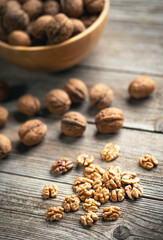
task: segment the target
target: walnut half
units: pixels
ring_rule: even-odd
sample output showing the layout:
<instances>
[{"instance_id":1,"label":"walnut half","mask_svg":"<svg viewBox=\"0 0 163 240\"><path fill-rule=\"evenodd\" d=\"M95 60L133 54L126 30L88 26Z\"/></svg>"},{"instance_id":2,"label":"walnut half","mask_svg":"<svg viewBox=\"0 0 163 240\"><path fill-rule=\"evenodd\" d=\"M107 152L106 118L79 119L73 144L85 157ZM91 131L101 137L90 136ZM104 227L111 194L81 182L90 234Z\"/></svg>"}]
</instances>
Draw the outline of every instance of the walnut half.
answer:
<instances>
[{"instance_id":1,"label":"walnut half","mask_svg":"<svg viewBox=\"0 0 163 240\"><path fill-rule=\"evenodd\" d=\"M78 163L81 167L82 165L86 166L90 165L92 162L93 164L94 158L95 157L90 155L84 154L80 155L79 155L76 160L77 160Z\"/></svg>"},{"instance_id":2,"label":"walnut half","mask_svg":"<svg viewBox=\"0 0 163 240\"><path fill-rule=\"evenodd\" d=\"M81 223L86 226L91 226L89 227L93 226L94 222L98 220L98 215L97 217L96 213L92 212L87 212L89 213L86 213L82 216L80 218Z\"/></svg>"},{"instance_id":3,"label":"walnut half","mask_svg":"<svg viewBox=\"0 0 163 240\"><path fill-rule=\"evenodd\" d=\"M98 211L98 207L102 204L101 203L91 198L87 199L86 198L84 205L83 203L83 208L85 211L89 211L96 212Z\"/></svg>"},{"instance_id":4,"label":"walnut half","mask_svg":"<svg viewBox=\"0 0 163 240\"><path fill-rule=\"evenodd\" d=\"M139 158L139 162L142 167L147 169L151 169L157 165L158 165L158 161L154 156L147 154L142 158Z\"/></svg>"},{"instance_id":5,"label":"walnut half","mask_svg":"<svg viewBox=\"0 0 163 240\"><path fill-rule=\"evenodd\" d=\"M46 185L45 186L43 190L42 194L45 199L48 199L49 197L56 198L58 194L59 189L54 185L48 185L50 186Z\"/></svg>"},{"instance_id":6,"label":"walnut half","mask_svg":"<svg viewBox=\"0 0 163 240\"><path fill-rule=\"evenodd\" d=\"M118 157L119 156L120 148L118 145L113 145L112 143L108 143L102 150L101 153L102 159L107 161L111 161Z\"/></svg>"},{"instance_id":7,"label":"walnut half","mask_svg":"<svg viewBox=\"0 0 163 240\"><path fill-rule=\"evenodd\" d=\"M65 212L76 211L79 209L80 200L74 193L73 195L69 196L71 195L67 195L64 200L63 203L63 207Z\"/></svg>"},{"instance_id":8,"label":"walnut half","mask_svg":"<svg viewBox=\"0 0 163 240\"><path fill-rule=\"evenodd\" d=\"M119 207L111 206L109 207L104 207L103 210L103 216L104 220L108 221L112 221L117 220L120 214L119 210L121 209Z\"/></svg>"},{"instance_id":9,"label":"walnut half","mask_svg":"<svg viewBox=\"0 0 163 240\"><path fill-rule=\"evenodd\" d=\"M110 191L110 200L113 202L115 202L119 201L120 202L124 200L125 196L125 191L123 187L119 188L118 188Z\"/></svg>"},{"instance_id":10,"label":"walnut half","mask_svg":"<svg viewBox=\"0 0 163 240\"><path fill-rule=\"evenodd\" d=\"M59 220L62 218L63 218L64 212L63 213L64 209L62 207L58 206L59 207L50 207L48 210L46 218L47 221L52 221L50 222L54 221Z\"/></svg>"},{"instance_id":11,"label":"walnut half","mask_svg":"<svg viewBox=\"0 0 163 240\"><path fill-rule=\"evenodd\" d=\"M135 199L143 196L143 187L139 184L138 183L134 184L132 185L134 186L128 185L125 187L125 191L129 199L130 198L131 200L135 200Z\"/></svg>"}]
</instances>

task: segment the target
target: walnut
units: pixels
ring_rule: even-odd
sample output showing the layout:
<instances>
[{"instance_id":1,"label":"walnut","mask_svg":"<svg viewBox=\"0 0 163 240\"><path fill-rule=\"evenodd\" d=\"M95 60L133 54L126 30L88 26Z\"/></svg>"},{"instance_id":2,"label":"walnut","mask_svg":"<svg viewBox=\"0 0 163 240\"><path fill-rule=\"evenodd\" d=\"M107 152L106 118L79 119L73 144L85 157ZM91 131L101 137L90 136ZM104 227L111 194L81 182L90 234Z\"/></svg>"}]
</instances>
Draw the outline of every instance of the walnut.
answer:
<instances>
[{"instance_id":1,"label":"walnut","mask_svg":"<svg viewBox=\"0 0 163 240\"><path fill-rule=\"evenodd\" d=\"M134 186L128 185L125 187L125 191L129 199L130 198L131 200L135 200L135 199L143 196L143 187L139 184L138 183L134 184L132 185Z\"/></svg>"},{"instance_id":2,"label":"walnut","mask_svg":"<svg viewBox=\"0 0 163 240\"><path fill-rule=\"evenodd\" d=\"M80 190L82 191L78 191L78 197L82 200L80 201L84 201L88 198L91 198L94 194L94 190L92 189L87 189L87 186L85 186Z\"/></svg>"},{"instance_id":3,"label":"walnut","mask_svg":"<svg viewBox=\"0 0 163 240\"><path fill-rule=\"evenodd\" d=\"M11 0L6 3L4 11L11 11L16 10L21 8L21 6L19 2L14 0Z\"/></svg>"},{"instance_id":4,"label":"walnut","mask_svg":"<svg viewBox=\"0 0 163 240\"><path fill-rule=\"evenodd\" d=\"M49 22L46 27L46 31L48 39L50 44L55 44L63 42L69 39L72 35L74 31L74 27L73 22L64 14L62 13L55 15L54 19Z\"/></svg>"},{"instance_id":5,"label":"walnut","mask_svg":"<svg viewBox=\"0 0 163 240\"><path fill-rule=\"evenodd\" d=\"M12 149L12 145L10 139L6 136L2 134L0 134L0 159L3 159L10 153Z\"/></svg>"},{"instance_id":6,"label":"walnut","mask_svg":"<svg viewBox=\"0 0 163 240\"><path fill-rule=\"evenodd\" d=\"M84 24L81 20L75 18L71 18L72 21L74 25L74 29L73 36L74 36L84 31L85 31L86 28Z\"/></svg>"},{"instance_id":7,"label":"walnut","mask_svg":"<svg viewBox=\"0 0 163 240\"><path fill-rule=\"evenodd\" d=\"M111 161L118 157L119 156L120 148L118 145L113 145L112 143L108 143L102 150L101 153L102 159L107 161Z\"/></svg>"},{"instance_id":8,"label":"walnut","mask_svg":"<svg viewBox=\"0 0 163 240\"><path fill-rule=\"evenodd\" d=\"M87 12L92 14L99 13L101 12L104 6L105 0L84 0L84 5L86 9Z\"/></svg>"},{"instance_id":9,"label":"walnut","mask_svg":"<svg viewBox=\"0 0 163 240\"><path fill-rule=\"evenodd\" d=\"M105 184L106 187L111 190L115 189L119 187L120 189L121 185L121 176L120 174L121 170L117 167L109 166L107 170L103 175L103 180Z\"/></svg>"},{"instance_id":10,"label":"walnut","mask_svg":"<svg viewBox=\"0 0 163 240\"><path fill-rule=\"evenodd\" d=\"M92 164L89 165L89 166L85 168L85 176L90 179L95 180L99 178L101 178L105 171L104 169L96 165Z\"/></svg>"},{"instance_id":11,"label":"walnut","mask_svg":"<svg viewBox=\"0 0 163 240\"><path fill-rule=\"evenodd\" d=\"M5 13L3 17L3 21L2 23L4 28L9 32L11 32L15 30L24 30L26 29L28 24L29 24L29 18L27 14L21 9L14 9L11 11L5 11Z\"/></svg>"},{"instance_id":12,"label":"walnut","mask_svg":"<svg viewBox=\"0 0 163 240\"><path fill-rule=\"evenodd\" d=\"M125 196L125 191L123 187L119 188L118 188L110 191L110 198L109 198L112 202L116 202L119 201L120 202L124 200Z\"/></svg>"},{"instance_id":13,"label":"walnut","mask_svg":"<svg viewBox=\"0 0 163 240\"><path fill-rule=\"evenodd\" d=\"M96 189L94 195L94 199L98 201L99 201L104 204L109 198L109 190L105 187L100 187Z\"/></svg>"},{"instance_id":14,"label":"walnut","mask_svg":"<svg viewBox=\"0 0 163 240\"><path fill-rule=\"evenodd\" d=\"M73 162L70 160L66 158L61 158L63 159L60 159L54 163L51 167L52 169L52 173L55 173L60 174L65 173L72 169L73 167Z\"/></svg>"},{"instance_id":15,"label":"walnut","mask_svg":"<svg viewBox=\"0 0 163 240\"><path fill-rule=\"evenodd\" d=\"M8 110L5 108L0 106L0 128L4 126L6 123L8 119L8 114L9 116Z\"/></svg>"},{"instance_id":16,"label":"walnut","mask_svg":"<svg viewBox=\"0 0 163 240\"><path fill-rule=\"evenodd\" d=\"M41 1L37 0L29 0L23 4L22 8L28 15L31 20L35 19L39 16L40 16L43 10L43 3Z\"/></svg>"},{"instance_id":17,"label":"walnut","mask_svg":"<svg viewBox=\"0 0 163 240\"><path fill-rule=\"evenodd\" d=\"M79 17L82 15L84 8L83 4L83 0L60 0L61 6L63 12L70 17L78 18Z\"/></svg>"},{"instance_id":18,"label":"walnut","mask_svg":"<svg viewBox=\"0 0 163 240\"><path fill-rule=\"evenodd\" d=\"M69 79L64 88L66 92L67 92L70 97L71 101L75 103L79 103L83 101L86 97L88 93L88 90L86 84L82 81L78 79L74 78L70 78L72 79Z\"/></svg>"},{"instance_id":19,"label":"walnut","mask_svg":"<svg viewBox=\"0 0 163 240\"><path fill-rule=\"evenodd\" d=\"M6 6L8 0L1 0L0 3L0 17L2 13L3 13L4 9Z\"/></svg>"},{"instance_id":20,"label":"walnut","mask_svg":"<svg viewBox=\"0 0 163 240\"><path fill-rule=\"evenodd\" d=\"M52 222L52 221L61 220L59 219L63 218L64 212L63 213L64 209L62 207L58 206L59 207L50 207L48 210L47 217L46 215L46 220Z\"/></svg>"},{"instance_id":21,"label":"walnut","mask_svg":"<svg viewBox=\"0 0 163 240\"><path fill-rule=\"evenodd\" d=\"M87 199L86 198L84 205L83 203L83 208L85 211L89 211L96 212L98 211L98 207L102 204L101 203L91 198Z\"/></svg>"},{"instance_id":22,"label":"walnut","mask_svg":"<svg viewBox=\"0 0 163 240\"><path fill-rule=\"evenodd\" d=\"M122 128L123 126L124 119L124 115L122 111L120 109L116 108L109 107L111 108L106 108L100 111L96 116L95 121L97 129L100 133L112 133L116 132Z\"/></svg>"},{"instance_id":23,"label":"walnut","mask_svg":"<svg viewBox=\"0 0 163 240\"><path fill-rule=\"evenodd\" d=\"M80 200L74 193L73 195L69 196L71 195L67 195L64 200L63 203L63 207L65 212L76 211L79 209Z\"/></svg>"},{"instance_id":24,"label":"walnut","mask_svg":"<svg viewBox=\"0 0 163 240\"><path fill-rule=\"evenodd\" d=\"M140 180L137 176L137 174L133 172L125 171L121 173L122 183L129 184L134 184L139 182Z\"/></svg>"},{"instance_id":25,"label":"walnut","mask_svg":"<svg viewBox=\"0 0 163 240\"><path fill-rule=\"evenodd\" d=\"M157 165L158 165L158 161L154 156L147 154L142 158L139 158L139 162L141 166L147 169L151 169Z\"/></svg>"},{"instance_id":26,"label":"walnut","mask_svg":"<svg viewBox=\"0 0 163 240\"><path fill-rule=\"evenodd\" d=\"M115 206L111 206L109 207L104 207L103 210L103 216L104 220L108 221L112 221L117 220L120 214L119 209L120 211L120 208Z\"/></svg>"},{"instance_id":27,"label":"walnut","mask_svg":"<svg viewBox=\"0 0 163 240\"><path fill-rule=\"evenodd\" d=\"M104 108L110 105L113 100L114 96L112 89L108 87L108 86L101 83L100 83L98 84L97 84L91 88L89 96L90 100L90 103L98 108Z\"/></svg>"},{"instance_id":28,"label":"walnut","mask_svg":"<svg viewBox=\"0 0 163 240\"><path fill-rule=\"evenodd\" d=\"M51 198L49 197L56 198L57 197L59 189L54 185L48 185L50 186L46 185L45 186L42 193L43 197L46 199Z\"/></svg>"},{"instance_id":29,"label":"walnut","mask_svg":"<svg viewBox=\"0 0 163 240\"><path fill-rule=\"evenodd\" d=\"M43 9L43 13L46 15L50 15L54 16L60 12L60 6L58 2L57 1L49 0L47 1L45 1L44 4Z\"/></svg>"},{"instance_id":30,"label":"walnut","mask_svg":"<svg viewBox=\"0 0 163 240\"><path fill-rule=\"evenodd\" d=\"M97 217L96 213L92 212L87 212L89 213L86 213L82 216L80 218L81 223L86 226L91 226L89 227L93 226L94 222L98 220L98 215Z\"/></svg>"},{"instance_id":31,"label":"walnut","mask_svg":"<svg viewBox=\"0 0 163 240\"><path fill-rule=\"evenodd\" d=\"M91 189L93 181L93 180L83 177L78 177L80 178L75 179L73 186L73 190L74 189L78 192L82 190L83 188L90 189Z\"/></svg>"},{"instance_id":32,"label":"walnut","mask_svg":"<svg viewBox=\"0 0 163 240\"><path fill-rule=\"evenodd\" d=\"M95 191L100 187L102 187L103 183L101 178L96 179L93 183L92 186Z\"/></svg>"},{"instance_id":33,"label":"walnut","mask_svg":"<svg viewBox=\"0 0 163 240\"><path fill-rule=\"evenodd\" d=\"M31 41L30 37L26 32L18 30L14 30L16 31L11 32L8 37L8 43L12 45L19 46L29 46L31 45Z\"/></svg>"},{"instance_id":34,"label":"walnut","mask_svg":"<svg viewBox=\"0 0 163 240\"><path fill-rule=\"evenodd\" d=\"M41 108L41 104L39 99L37 97L33 96L30 94L26 94L19 98L17 105L18 103L18 108L20 111L20 112L24 113L24 114L29 116L33 116L40 112Z\"/></svg>"},{"instance_id":35,"label":"walnut","mask_svg":"<svg viewBox=\"0 0 163 240\"><path fill-rule=\"evenodd\" d=\"M80 19L84 24L86 28L90 27L97 19L97 15L83 15Z\"/></svg>"},{"instance_id":36,"label":"walnut","mask_svg":"<svg viewBox=\"0 0 163 240\"><path fill-rule=\"evenodd\" d=\"M133 98L139 99L147 97L155 90L156 86L153 80L148 76L143 75L141 76L140 76L133 80L130 84L128 90L130 94Z\"/></svg>"},{"instance_id":37,"label":"walnut","mask_svg":"<svg viewBox=\"0 0 163 240\"><path fill-rule=\"evenodd\" d=\"M77 160L78 163L81 167L82 165L86 166L90 165L94 160L94 156L89 155L85 154L81 154L83 155L79 155L76 160Z\"/></svg>"},{"instance_id":38,"label":"walnut","mask_svg":"<svg viewBox=\"0 0 163 240\"><path fill-rule=\"evenodd\" d=\"M10 91L9 88L8 84L5 82L0 80L0 102L7 100L9 96Z\"/></svg>"}]
</instances>

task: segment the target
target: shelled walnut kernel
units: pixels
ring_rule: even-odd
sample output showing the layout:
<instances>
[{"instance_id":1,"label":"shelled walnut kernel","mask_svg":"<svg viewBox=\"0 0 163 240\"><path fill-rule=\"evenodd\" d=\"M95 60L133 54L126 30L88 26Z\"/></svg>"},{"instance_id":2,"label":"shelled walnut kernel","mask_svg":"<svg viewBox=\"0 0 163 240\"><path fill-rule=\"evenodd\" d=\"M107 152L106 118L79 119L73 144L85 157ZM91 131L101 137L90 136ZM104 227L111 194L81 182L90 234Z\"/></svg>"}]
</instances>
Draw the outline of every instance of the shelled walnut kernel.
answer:
<instances>
[{"instance_id":1,"label":"shelled walnut kernel","mask_svg":"<svg viewBox=\"0 0 163 240\"><path fill-rule=\"evenodd\" d=\"M137 176L137 174L133 172L125 171L121 173L122 183L129 184L134 184L139 182L140 180Z\"/></svg>"},{"instance_id":2,"label":"shelled walnut kernel","mask_svg":"<svg viewBox=\"0 0 163 240\"><path fill-rule=\"evenodd\" d=\"M142 167L147 169L151 169L157 165L158 165L158 161L154 156L147 154L143 157L141 158L139 158L139 162Z\"/></svg>"},{"instance_id":3,"label":"shelled walnut kernel","mask_svg":"<svg viewBox=\"0 0 163 240\"><path fill-rule=\"evenodd\" d=\"M46 185L45 186L43 190L42 194L45 199L48 199L49 197L56 198L58 194L59 189L54 185L48 185L50 186Z\"/></svg>"},{"instance_id":4,"label":"shelled walnut kernel","mask_svg":"<svg viewBox=\"0 0 163 240\"><path fill-rule=\"evenodd\" d=\"M82 190L81 188L81 191L78 192L78 197L82 200L80 201L84 201L88 198L94 197L93 196L95 191L92 189L87 189L85 186Z\"/></svg>"},{"instance_id":5,"label":"shelled walnut kernel","mask_svg":"<svg viewBox=\"0 0 163 240\"><path fill-rule=\"evenodd\" d=\"M102 204L101 203L91 198L87 199L86 198L84 205L83 203L83 208L85 211L89 211L96 212L98 211L98 207Z\"/></svg>"},{"instance_id":6,"label":"shelled walnut kernel","mask_svg":"<svg viewBox=\"0 0 163 240\"><path fill-rule=\"evenodd\" d=\"M84 189L82 188L91 189L93 181L93 180L83 177L78 177L80 178L75 179L74 183L72 187L74 187L72 188L76 190L76 192L82 191L80 190Z\"/></svg>"},{"instance_id":7,"label":"shelled walnut kernel","mask_svg":"<svg viewBox=\"0 0 163 240\"><path fill-rule=\"evenodd\" d=\"M124 200L125 196L125 191L123 187L119 188L118 188L110 191L110 198L109 198L112 202L116 202L119 201L120 202Z\"/></svg>"},{"instance_id":8,"label":"shelled walnut kernel","mask_svg":"<svg viewBox=\"0 0 163 240\"><path fill-rule=\"evenodd\" d=\"M71 195L67 195L64 200L63 203L63 207L65 212L76 211L79 209L80 200L74 193L73 195L69 196Z\"/></svg>"},{"instance_id":9,"label":"shelled walnut kernel","mask_svg":"<svg viewBox=\"0 0 163 240\"><path fill-rule=\"evenodd\" d=\"M109 198L109 190L105 187L100 187L97 189L96 190L94 194L94 199L97 201L99 201L104 204Z\"/></svg>"},{"instance_id":10,"label":"shelled walnut kernel","mask_svg":"<svg viewBox=\"0 0 163 240\"><path fill-rule=\"evenodd\" d=\"M89 227L93 226L94 222L98 220L98 215L97 217L96 213L92 212L87 212L89 213L86 213L82 216L80 218L81 223L86 226L91 226Z\"/></svg>"},{"instance_id":11,"label":"shelled walnut kernel","mask_svg":"<svg viewBox=\"0 0 163 240\"><path fill-rule=\"evenodd\" d=\"M90 179L95 180L99 178L101 178L105 171L104 169L96 165L92 164L89 165L89 166L85 168L85 176Z\"/></svg>"},{"instance_id":12,"label":"shelled walnut kernel","mask_svg":"<svg viewBox=\"0 0 163 240\"><path fill-rule=\"evenodd\" d=\"M133 184L133 186L129 185L126 186L125 189L126 194L128 197L129 198L132 200L136 200L135 199L143 196L143 188L140 184L136 183L137 184Z\"/></svg>"},{"instance_id":13,"label":"shelled walnut kernel","mask_svg":"<svg viewBox=\"0 0 163 240\"><path fill-rule=\"evenodd\" d=\"M61 158L63 159L60 159L54 163L51 167L52 171L52 173L62 174L67 172L73 168L73 162L69 159L65 158Z\"/></svg>"},{"instance_id":14,"label":"shelled walnut kernel","mask_svg":"<svg viewBox=\"0 0 163 240\"><path fill-rule=\"evenodd\" d=\"M109 207L104 207L103 210L103 216L104 220L108 221L112 221L117 220L120 214L119 209L120 211L120 208L115 206L111 206Z\"/></svg>"},{"instance_id":15,"label":"shelled walnut kernel","mask_svg":"<svg viewBox=\"0 0 163 240\"><path fill-rule=\"evenodd\" d=\"M78 156L76 160L77 160L78 164L81 166L82 165L87 166L91 164L91 162L92 164L94 160L94 156L89 155L85 154L82 154Z\"/></svg>"},{"instance_id":16,"label":"shelled walnut kernel","mask_svg":"<svg viewBox=\"0 0 163 240\"><path fill-rule=\"evenodd\" d=\"M119 156L120 148L118 145L113 145L112 143L108 143L102 150L101 153L102 159L107 161L111 161L118 157Z\"/></svg>"},{"instance_id":17,"label":"shelled walnut kernel","mask_svg":"<svg viewBox=\"0 0 163 240\"><path fill-rule=\"evenodd\" d=\"M61 219L62 217L63 219L64 211L63 213L64 209L60 206L56 207L51 207L49 208L47 213L46 220L52 222L52 221L56 221L57 219L57 221Z\"/></svg>"},{"instance_id":18,"label":"shelled walnut kernel","mask_svg":"<svg viewBox=\"0 0 163 240\"><path fill-rule=\"evenodd\" d=\"M107 170L103 175L103 181L106 187L111 190L115 189L119 187L120 189L121 185L121 176L120 174L121 170L117 167L109 166Z\"/></svg>"}]
</instances>

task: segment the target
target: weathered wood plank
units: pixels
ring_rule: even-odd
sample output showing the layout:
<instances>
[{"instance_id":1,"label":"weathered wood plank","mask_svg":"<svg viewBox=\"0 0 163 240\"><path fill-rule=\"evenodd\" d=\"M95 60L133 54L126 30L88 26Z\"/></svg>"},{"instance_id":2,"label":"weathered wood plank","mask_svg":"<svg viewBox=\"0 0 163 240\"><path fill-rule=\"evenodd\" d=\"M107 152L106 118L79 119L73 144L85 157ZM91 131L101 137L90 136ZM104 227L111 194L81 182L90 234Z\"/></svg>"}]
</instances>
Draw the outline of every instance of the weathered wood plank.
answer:
<instances>
[{"instance_id":1,"label":"weathered wood plank","mask_svg":"<svg viewBox=\"0 0 163 240\"><path fill-rule=\"evenodd\" d=\"M60 132L60 121L51 119L40 119L45 121L48 125L48 133L44 142L39 145L32 148L27 148L20 144L17 132L18 126L14 121L8 125L9 129L3 129L3 133L10 137L13 143L13 150L11 154L7 159L0 162L0 171L10 173L18 174L31 177L49 180L55 180L64 183L72 184L75 178L83 175L84 169L78 166L75 159L80 154L84 153L93 154L95 157L95 163L105 168L106 168L110 165L117 165L123 169L121 170L127 170L134 171L138 173L144 186L145 196L156 199L163 199L163 192L158 190L162 188L162 179L163 165L161 160L163 151L162 147L163 135L139 131L131 131L127 129L122 129L118 134L104 135L97 134L94 124L89 124L83 137L76 139L64 136ZM74 169L67 174L60 176L55 176L50 173L50 168L54 161L63 157L69 157L74 163ZM118 144L121 148L120 156L114 161L110 163L102 160L100 154L102 147L108 142L112 142ZM159 161L159 166L150 171L148 171L139 166L138 160L140 156L143 156L148 153L153 154Z\"/></svg>"},{"instance_id":2,"label":"weathered wood plank","mask_svg":"<svg viewBox=\"0 0 163 240\"><path fill-rule=\"evenodd\" d=\"M161 202L159 201L142 198L137 201L131 202L133 201L125 200L120 203L113 203L121 208L121 216L116 222L103 222L101 216L103 206L108 206L112 203L108 202L105 205L101 206L98 213L99 219L95 225L91 229L84 228L80 225L79 218L84 212L81 204L79 211L75 212L76 213L65 214L64 218L59 222L50 224L45 221L45 215L48 207L53 206L61 205L65 195L72 193L72 189L70 185L56 183L60 190L57 198L50 200L43 200L41 196L42 189L45 184L55 183L55 180L51 182L8 174L0 174L1 184L1 191L0 200L1 206L0 213L1 211L0 228L0 238L7 239L60 239L60 238L65 239L69 238L74 239L83 239L87 237L89 239L114 239L118 239L113 237L117 231L117 227L121 226L126 232L130 236L129 239L160 239L163 233L162 224L162 215Z\"/></svg>"},{"instance_id":3,"label":"weathered wood plank","mask_svg":"<svg viewBox=\"0 0 163 240\"><path fill-rule=\"evenodd\" d=\"M31 72L20 69L1 61L1 70L0 75L2 79L8 82L13 89L13 99L3 104L3 106L7 107L11 113L15 115L17 110L16 99L25 92L34 94L39 97L43 104L45 100L45 96L50 89L55 88L63 88L65 83L70 77L74 77L79 78L84 80L90 89L93 85L102 82L110 86L113 90L115 94L115 98L111 106L117 107L123 110L125 115L125 121L124 126L131 128L143 129L153 131L163 132L163 93L162 95L163 82L161 77L152 76L155 82L157 87L156 90L152 96L146 99L142 100L135 100L130 98L127 89L129 84L131 80L137 76L137 74L122 73L105 71L92 69L87 69L79 67L76 67L68 71L56 74L36 73ZM84 114L89 122L94 122L95 116L99 110L94 107L90 107L89 101L88 97L82 104L74 106L73 109L80 112Z\"/></svg>"}]
</instances>

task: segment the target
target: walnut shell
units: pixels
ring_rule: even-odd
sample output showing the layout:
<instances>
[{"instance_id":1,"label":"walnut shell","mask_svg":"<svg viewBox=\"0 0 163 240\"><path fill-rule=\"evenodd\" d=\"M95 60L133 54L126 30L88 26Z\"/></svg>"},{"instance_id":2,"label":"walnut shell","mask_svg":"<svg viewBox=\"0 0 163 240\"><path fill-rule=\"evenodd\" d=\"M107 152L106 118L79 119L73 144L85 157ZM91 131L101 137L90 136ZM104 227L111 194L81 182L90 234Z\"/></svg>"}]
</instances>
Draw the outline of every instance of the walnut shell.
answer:
<instances>
[{"instance_id":1,"label":"walnut shell","mask_svg":"<svg viewBox=\"0 0 163 240\"><path fill-rule=\"evenodd\" d=\"M39 120L37 120L33 119L35 120L30 120L24 123L20 128L18 133L20 138L20 139L24 145L28 146L32 146L37 144L41 142L45 136L47 131L47 125Z\"/></svg>"},{"instance_id":2,"label":"walnut shell","mask_svg":"<svg viewBox=\"0 0 163 240\"><path fill-rule=\"evenodd\" d=\"M72 78L66 83L66 84L64 88L66 92L67 92L70 97L71 101L75 103L79 103L85 99L87 95L88 92L86 84L82 81L78 79Z\"/></svg>"},{"instance_id":3,"label":"walnut shell","mask_svg":"<svg viewBox=\"0 0 163 240\"><path fill-rule=\"evenodd\" d=\"M10 139L6 136L2 134L0 134L0 159L3 159L10 153L12 149L12 145Z\"/></svg>"},{"instance_id":4,"label":"walnut shell","mask_svg":"<svg viewBox=\"0 0 163 240\"><path fill-rule=\"evenodd\" d=\"M7 83L3 81L0 81L0 102L5 101L9 96L9 91L10 93L9 87Z\"/></svg>"},{"instance_id":5,"label":"walnut shell","mask_svg":"<svg viewBox=\"0 0 163 240\"><path fill-rule=\"evenodd\" d=\"M45 2L43 8L43 13L46 15L50 15L54 16L60 12L60 6L58 2L57 1L49 0Z\"/></svg>"},{"instance_id":6,"label":"walnut shell","mask_svg":"<svg viewBox=\"0 0 163 240\"><path fill-rule=\"evenodd\" d=\"M100 13L102 10L104 6L105 0L84 0L84 4L85 8L88 13L93 14Z\"/></svg>"},{"instance_id":7,"label":"walnut shell","mask_svg":"<svg viewBox=\"0 0 163 240\"><path fill-rule=\"evenodd\" d=\"M81 20L73 18L71 18L72 21L74 25L74 30L73 34L74 36L84 31L86 28L84 24Z\"/></svg>"},{"instance_id":8,"label":"walnut shell","mask_svg":"<svg viewBox=\"0 0 163 240\"><path fill-rule=\"evenodd\" d=\"M117 131L121 128L123 127L124 116L122 111L120 109L116 108L106 108L102 110L96 115L96 116L95 120L96 126L99 132L102 133L113 133Z\"/></svg>"},{"instance_id":9,"label":"walnut shell","mask_svg":"<svg viewBox=\"0 0 163 240\"><path fill-rule=\"evenodd\" d=\"M81 114L77 112L67 112L63 117L61 123L61 129L64 134L68 136L74 137L78 137L82 135L84 132L86 128L87 124L87 122L84 116Z\"/></svg>"},{"instance_id":10,"label":"walnut shell","mask_svg":"<svg viewBox=\"0 0 163 240\"><path fill-rule=\"evenodd\" d=\"M24 114L29 116L33 116L39 112L40 112L41 108L41 104L39 100L39 99L34 96L33 96L30 94L25 94L25 95L19 98L18 103L18 107L20 111L20 112L24 113Z\"/></svg>"},{"instance_id":11,"label":"walnut shell","mask_svg":"<svg viewBox=\"0 0 163 240\"><path fill-rule=\"evenodd\" d=\"M96 15L83 15L80 19L84 24L86 28L90 27L97 19L98 16Z\"/></svg>"},{"instance_id":12,"label":"walnut shell","mask_svg":"<svg viewBox=\"0 0 163 240\"><path fill-rule=\"evenodd\" d=\"M11 0L10 2L9 0L5 6L5 11L11 11L16 10L21 8L21 6L19 2L14 0Z\"/></svg>"},{"instance_id":13,"label":"walnut shell","mask_svg":"<svg viewBox=\"0 0 163 240\"><path fill-rule=\"evenodd\" d=\"M130 84L128 90L130 94L133 98L139 99L147 97L155 90L156 86L153 80L148 76L143 75L141 76L140 76L133 80Z\"/></svg>"},{"instance_id":14,"label":"walnut shell","mask_svg":"<svg viewBox=\"0 0 163 240\"><path fill-rule=\"evenodd\" d=\"M0 128L3 127L6 123L8 119L8 112L6 108L0 106Z\"/></svg>"},{"instance_id":15,"label":"walnut shell","mask_svg":"<svg viewBox=\"0 0 163 240\"><path fill-rule=\"evenodd\" d=\"M83 0L60 0L61 6L62 11L67 15L70 17L78 18L79 17L83 14L84 7L83 4Z\"/></svg>"},{"instance_id":16,"label":"walnut shell","mask_svg":"<svg viewBox=\"0 0 163 240\"><path fill-rule=\"evenodd\" d=\"M0 14L2 14L4 10L5 5L6 7L7 0L1 0L0 3Z\"/></svg>"},{"instance_id":17,"label":"walnut shell","mask_svg":"<svg viewBox=\"0 0 163 240\"><path fill-rule=\"evenodd\" d=\"M8 37L8 43L12 45L19 46L29 46L31 45L31 41L30 37L26 32L18 30L11 32Z\"/></svg>"},{"instance_id":18,"label":"walnut shell","mask_svg":"<svg viewBox=\"0 0 163 240\"><path fill-rule=\"evenodd\" d=\"M43 3L41 1L37 0L29 0L23 4L22 8L28 15L31 20L34 19L35 19L39 16L40 16L43 10Z\"/></svg>"},{"instance_id":19,"label":"walnut shell","mask_svg":"<svg viewBox=\"0 0 163 240\"><path fill-rule=\"evenodd\" d=\"M60 13L55 16L53 20L52 20L47 24L46 29L47 36L49 40L49 43L52 44L56 43L60 43L68 39L72 36L74 29L74 25L72 21L66 15L62 13Z\"/></svg>"},{"instance_id":20,"label":"walnut shell","mask_svg":"<svg viewBox=\"0 0 163 240\"><path fill-rule=\"evenodd\" d=\"M90 90L90 102L93 106L94 105L99 108L104 108L111 104L112 100L113 102L114 95L112 90L107 86L101 83L100 83L96 85Z\"/></svg>"}]
</instances>

